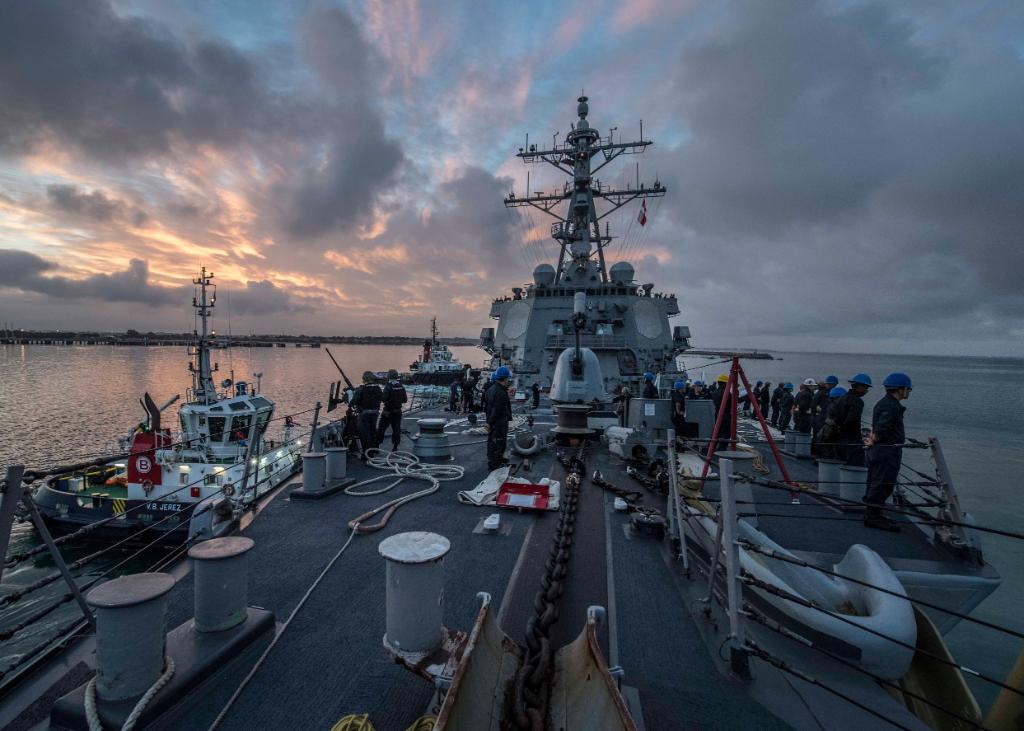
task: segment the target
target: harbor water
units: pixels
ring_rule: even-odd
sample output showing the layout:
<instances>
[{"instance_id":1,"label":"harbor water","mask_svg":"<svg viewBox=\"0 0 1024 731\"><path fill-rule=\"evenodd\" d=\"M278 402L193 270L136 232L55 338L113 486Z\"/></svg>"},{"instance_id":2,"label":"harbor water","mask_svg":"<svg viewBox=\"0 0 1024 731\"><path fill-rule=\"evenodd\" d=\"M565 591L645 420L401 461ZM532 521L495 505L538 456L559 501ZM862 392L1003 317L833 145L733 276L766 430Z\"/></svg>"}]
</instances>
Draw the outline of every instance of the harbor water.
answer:
<instances>
[{"instance_id":1,"label":"harbor water","mask_svg":"<svg viewBox=\"0 0 1024 731\"><path fill-rule=\"evenodd\" d=\"M1024 359L792 353L778 353L780 359L743 361L749 380L794 381L835 373L843 383L853 372L868 372L878 384L892 370L910 373L915 385L906 414L908 434L916 438L938 437L942 442L963 507L982 525L1021 532L1024 528L1024 504L1016 493L1024 470L1024 391L1018 386L1024 379ZM117 441L145 416L138 399L147 390L158 404L183 391L188 383L186 350L177 347L45 346L0 346L0 423L5 426L0 442L0 470L13 462L39 469L115 452ZM214 378L255 381L260 372L263 392L277 403L276 415L296 414L299 425L309 425L311 407L318 401L326 404L329 383L340 378L323 348L216 349L212 356L220 367ZM1004 577L1004 584L975 611L976 617L1021 630L1019 608L1024 601L1024 541L984 534L985 555ZM969 666L998 678L1005 676L1021 648L1001 634L963 622L947 639L955 656ZM350 378L357 382L363 370L406 369L421 351L418 346L338 345L330 348ZM41 622L0 643L0 673L17 659L18 655L76 616L78 608L70 601ZM59 582L2 611L0 634L66 591ZM45 554L5 572L0 597L54 570ZM707 364L718 359L685 357L689 377L712 380L728 366ZM127 559L132 554L118 550L89 565L81 579L96 577ZM16 525L11 550L18 553L37 544L30 524ZM163 556L158 551L129 560L117 572L145 570ZM460 361L479 367L485 356L478 348L456 347L451 350ZM926 452L914 450L906 455L913 466L931 473ZM988 687L974 687L984 708L994 695ZM96 547L68 549L69 561L84 555ZM866 415L882 390L876 387L869 396Z\"/></svg>"}]
</instances>

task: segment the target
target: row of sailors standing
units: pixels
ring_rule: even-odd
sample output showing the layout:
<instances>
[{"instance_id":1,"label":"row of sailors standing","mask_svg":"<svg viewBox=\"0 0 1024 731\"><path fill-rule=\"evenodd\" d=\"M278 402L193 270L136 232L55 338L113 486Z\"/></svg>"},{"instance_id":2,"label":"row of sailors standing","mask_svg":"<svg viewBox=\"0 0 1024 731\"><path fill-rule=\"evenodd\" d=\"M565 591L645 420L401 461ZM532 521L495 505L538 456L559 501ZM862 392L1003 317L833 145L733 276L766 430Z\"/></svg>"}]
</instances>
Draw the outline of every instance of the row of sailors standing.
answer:
<instances>
[{"instance_id":1,"label":"row of sailors standing","mask_svg":"<svg viewBox=\"0 0 1024 731\"><path fill-rule=\"evenodd\" d=\"M900 526L883 515L882 508L894 491L902 463L902 446L906 440L903 401L909 398L913 383L907 374L897 372L888 375L882 384L887 394L874 405L870 432L864 437L861 427L865 396L872 386L872 379L865 372L850 377L848 390L838 385L838 378L832 374L819 382L808 377L794 396L792 383L779 384L773 392L770 383L758 382L752 393L741 397L744 411L749 411L751 399L756 399L762 415L771 408L771 425L785 431L792 417L796 431L813 434L812 441L817 457L836 459L848 465L868 468L866 489L863 499L865 506L864 522L867 527L898 532ZM673 424L678 434L685 434L686 399L711 398L718 418L723 403L729 376L724 374L718 377L714 387L707 392L702 382L675 381L671 396ZM716 450L727 449L732 429L733 409L727 409L721 418ZM658 398L652 373L646 373L643 398Z\"/></svg>"}]
</instances>

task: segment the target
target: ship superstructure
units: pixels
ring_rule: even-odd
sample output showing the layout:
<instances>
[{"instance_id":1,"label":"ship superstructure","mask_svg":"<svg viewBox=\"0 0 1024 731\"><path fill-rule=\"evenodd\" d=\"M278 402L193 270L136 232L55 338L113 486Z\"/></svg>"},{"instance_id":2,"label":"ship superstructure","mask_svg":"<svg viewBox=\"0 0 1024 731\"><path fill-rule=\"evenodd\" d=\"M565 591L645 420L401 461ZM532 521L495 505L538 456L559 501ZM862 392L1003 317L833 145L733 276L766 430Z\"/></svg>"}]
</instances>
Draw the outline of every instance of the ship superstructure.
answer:
<instances>
[{"instance_id":1,"label":"ship superstructure","mask_svg":"<svg viewBox=\"0 0 1024 731\"><path fill-rule=\"evenodd\" d=\"M536 383L549 388L558 354L575 343L572 321L574 297L578 291L586 294L587 326L581 337L581 345L597 353L607 391L616 385L635 383L645 371L663 373L671 380L680 372L676 358L689 347L689 328L682 326L671 327L669 319L681 313L675 295L655 293L653 283L638 284L633 265L623 260L607 267L605 250L612 239L607 223L603 234L601 224L606 217L634 201L665 196L666 188L660 181L621 188L610 187L596 180L595 174L620 156L642 153L652 142L644 139L627 143L603 136L588 122L588 97L578 97L577 120L563 143L544 149L528 142L516 155L528 164L546 163L572 178L558 191L522 196L511 193L503 201L508 208L532 207L554 218L550 234L560 247L556 266L544 262L535 268L532 283L492 302L490 315L499 325L482 330L480 346L492 356L492 366L509 365L515 371L520 388Z\"/></svg>"}]
</instances>

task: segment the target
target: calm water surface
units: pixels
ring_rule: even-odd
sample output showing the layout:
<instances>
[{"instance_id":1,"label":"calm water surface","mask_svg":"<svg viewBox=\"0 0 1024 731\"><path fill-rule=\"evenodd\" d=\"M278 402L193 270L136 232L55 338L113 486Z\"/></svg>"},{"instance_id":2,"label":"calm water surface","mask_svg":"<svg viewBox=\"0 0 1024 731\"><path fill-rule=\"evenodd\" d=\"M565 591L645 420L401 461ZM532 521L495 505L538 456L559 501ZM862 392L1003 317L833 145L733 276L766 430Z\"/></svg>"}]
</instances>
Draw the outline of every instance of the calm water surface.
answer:
<instances>
[{"instance_id":1,"label":"calm water surface","mask_svg":"<svg viewBox=\"0 0 1024 731\"><path fill-rule=\"evenodd\" d=\"M750 380L797 382L834 373L843 381L855 372L868 372L878 384L891 370L907 371L916 384L906 414L908 433L917 438L936 436L941 440L964 508L981 524L1024 532L1024 504L1017 491L1024 468L1024 388L1024 360L1014 359L947 358L912 356L780 353L781 360L743 362ZM187 355L183 348L0 346L0 467L15 461L35 469L107 452L145 414L137 400L147 390L159 405L191 384L186 369ZM220 378L253 381L252 373L261 372L264 393L277 402L277 415L306 411L318 400L326 403L328 384L339 377L323 349L289 348L216 350ZM1019 609L1024 603L1024 542L987 535L982 537L987 559L1002 573L1005 582L975 613L1000 625L1024 629ZM947 639L955 656L965 664L1003 679L1021 650L1017 640L963 622ZM362 370L406 369L419 353L417 346L339 346L330 348L350 377L357 382ZM52 569L46 559L6 572L1 592L29 582ZM0 645L0 670L46 632L43 626ZM43 591L2 614L0 629L16 624L25 614L46 604L54 594ZM692 377L712 379L727 368L696 357L684 359ZM452 350L462 362L480 366L485 356L478 348L458 347ZM21 550L35 541L31 527L17 526L12 550ZM913 450L906 457L917 469L932 471L926 452ZM78 611L71 604L52 615L52 623L67 621ZM979 684L975 687L984 708L995 693ZM109 563L97 563L91 576L126 558L124 553ZM882 393L876 387L868 398L868 410Z\"/></svg>"}]
</instances>

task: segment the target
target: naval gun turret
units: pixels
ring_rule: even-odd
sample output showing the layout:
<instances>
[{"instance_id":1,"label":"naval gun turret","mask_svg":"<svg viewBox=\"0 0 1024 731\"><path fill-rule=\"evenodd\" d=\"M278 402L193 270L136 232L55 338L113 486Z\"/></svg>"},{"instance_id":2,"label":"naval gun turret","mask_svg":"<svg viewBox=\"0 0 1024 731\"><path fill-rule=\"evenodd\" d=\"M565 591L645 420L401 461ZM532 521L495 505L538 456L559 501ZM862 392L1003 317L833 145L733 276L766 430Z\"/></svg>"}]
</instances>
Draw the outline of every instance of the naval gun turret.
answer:
<instances>
[{"instance_id":1,"label":"naval gun turret","mask_svg":"<svg viewBox=\"0 0 1024 731\"><path fill-rule=\"evenodd\" d=\"M586 302L586 292L575 292L574 299L572 321L574 332L574 347L566 348L559 356L553 373L550 397L555 404L562 403L588 404L604 400L606 396L602 371L598 357L590 348L581 347L582 334L587 325Z\"/></svg>"}]
</instances>

